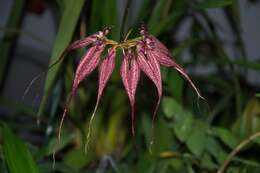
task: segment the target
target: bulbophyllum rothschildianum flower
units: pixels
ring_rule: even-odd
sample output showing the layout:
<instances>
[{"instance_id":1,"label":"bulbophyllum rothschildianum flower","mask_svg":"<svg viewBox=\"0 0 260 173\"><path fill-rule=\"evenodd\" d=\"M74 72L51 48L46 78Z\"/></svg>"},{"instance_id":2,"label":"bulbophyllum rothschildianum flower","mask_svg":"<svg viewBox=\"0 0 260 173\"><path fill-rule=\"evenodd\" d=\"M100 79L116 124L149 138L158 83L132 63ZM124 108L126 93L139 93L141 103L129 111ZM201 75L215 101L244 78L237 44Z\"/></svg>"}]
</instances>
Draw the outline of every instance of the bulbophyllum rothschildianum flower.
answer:
<instances>
[{"instance_id":1,"label":"bulbophyllum rothschildianum flower","mask_svg":"<svg viewBox=\"0 0 260 173\"><path fill-rule=\"evenodd\" d=\"M153 35L149 34L145 27L141 27L140 32L141 36L134 39L125 40L119 43L109 39L105 36L110 33L110 28L105 28L105 29L73 43L66 48L62 56L64 56L71 51L82 47L90 46L78 65L75 74L71 93L67 102L62 118L59 129L59 138L63 121L65 116L71 99L75 94L78 87L82 80L88 77L98 66L100 63L99 74L99 85L96 104L95 107L94 112L91 117L91 122L94 116L104 89L111 76L115 66L116 49L123 50L123 56L120 71L121 78L129 99L131 108L132 130L134 136L134 123L135 115L134 111L135 99L135 95L141 71L148 76L155 85L157 89L158 97L157 103L153 115L153 123L159 107L162 94L162 82L161 78L160 65L171 67L175 69L187 80L197 93L198 97L203 98L194 84L183 68L178 65L172 58L168 49L156 38ZM105 46L109 46L108 51L104 58L102 58L102 54L105 50ZM132 51L136 49L136 53Z\"/></svg>"}]
</instances>

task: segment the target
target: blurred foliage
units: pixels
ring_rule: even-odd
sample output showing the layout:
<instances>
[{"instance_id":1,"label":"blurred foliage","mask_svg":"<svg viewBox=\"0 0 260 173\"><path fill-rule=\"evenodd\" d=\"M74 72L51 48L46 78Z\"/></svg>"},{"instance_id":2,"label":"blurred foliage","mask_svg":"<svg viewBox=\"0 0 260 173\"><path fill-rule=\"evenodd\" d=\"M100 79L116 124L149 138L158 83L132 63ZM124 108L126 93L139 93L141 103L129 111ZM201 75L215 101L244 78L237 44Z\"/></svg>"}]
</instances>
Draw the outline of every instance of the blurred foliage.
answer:
<instances>
[{"instance_id":1,"label":"blurred foliage","mask_svg":"<svg viewBox=\"0 0 260 173\"><path fill-rule=\"evenodd\" d=\"M137 35L140 23L146 23L151 33L158 37L171 50L177 61L190 71L191 76L200 89L206 100L197 100L193 91L185 81L175 71L162 67L164 94L154 131L151 124L152 112L156 96L156 88L150 87L151 83L147 78L142 77L137 93L136 114L136 136L131 136L130 107L118 73L120 62L119 58L116 69L117 73L113 73L112 81L106 89L93 124L89 149L85 152L86 135L89 123L89 118L93 110L97 92L97 77L96 73L90 76L86 82L80 86L77 96L70 106L61 137L61 141L57 142L57 128L66 100L71 88L73 76L78 59L86 49L80 50L70 54L68 58L48 71L45 82L44 93L38 114L30 108L16 101L5 98L0 98L0 105L13 110L12 115L1 113L0 173L44 173L59 172L63 173L112 172L163 173L174 172L178 173L215 172L226 166L224 172L233 173L255 173L260 172L259 146L260 116L259 87L247 81L248 71L260 71L259 61L251 62L246 54L240 30L240 14L238 2L231 0L192 0L188 1L178 0L141 0L139 9L135 18L128 17L125 34L129 28L133 29L132 36ZM81 0L31 1L15 0L8 19L7 25L0 28L6 28L0 44L1 65L0 70L0 81L3 86L11 64L12 53L15 49L14 44L20 36L19 32L8 32L8 28L19 30L19 26L28 10L27 3L45 3L53 12L57 28L57 33L49 62L53 64L70 42L95 32L106 26L112 26L113 30L109 37L116 40L120 39L121 14L118 5L117 0ZM225 17L234 35L234 51L238 52L235 57L231 57L226 53L225 42L216 31L222 28L209 16L208 11L213 8L218 9ZM176 37L178 30L187 20L191 21L190 36L182 42L176 42ZM213 67L213 72L201 74L193 73L194 68L204 68L208 66ZM31 139L36 135L40 136L40 140L37 144ZM241 146L245 140L250 143L237 150L237 146ZM185 52L190 53L191 59L184 58ZM52 155L55 151L55 166ZM231 151L236 151L235 155L230 155ZM37 126L36 119L41 121Z\"/></svg>"},{"instance_id":2,"label":"blurred foliage","mask_svg":"<svg viewBox=\"0 0 260 173\"><path fill-rule=\"evenodd\" d=\"M16 39L16 35L12 34L13 33L6 32L0 43L0 55L1 59L0 68L0 88L2 88L4 84L3 85L5 78L5 73L7 69L8 71L8 63L10 62L9 58L10 58L11 49L14 45L15 39ZM6 28L19 28L22 20L24 4L25 4L24 0L15 0L15 2L14 2L11 10L9 15L9 19L6 25Z\"/></svg>"}]
</instances>

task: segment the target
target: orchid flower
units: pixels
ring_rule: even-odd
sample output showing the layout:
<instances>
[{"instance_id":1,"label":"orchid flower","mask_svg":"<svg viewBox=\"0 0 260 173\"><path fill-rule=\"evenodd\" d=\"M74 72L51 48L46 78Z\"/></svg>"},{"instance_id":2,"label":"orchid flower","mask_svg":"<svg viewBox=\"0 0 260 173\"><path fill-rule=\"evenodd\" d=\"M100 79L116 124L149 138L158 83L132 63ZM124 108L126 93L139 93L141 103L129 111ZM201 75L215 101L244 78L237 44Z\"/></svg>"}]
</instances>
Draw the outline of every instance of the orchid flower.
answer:
<instances>
[{"instance_id":1,"label":"orchid flower","mask_svg":"<svg viewBox=\"0 0 260 173\"><path fill-rule=\"evenodd\" d=\"M153 82L157 89L158 98L153 115L153 124L160 104L162 93L162 83L160 65L171 67L178 71L191 85L197 94L199 98L203 98L193 82L183 68L174 61L168 49L155 37L149 33L145 27L141 27L140 32L140 37L133 39L125 40L119 43L115 41L110 40L105 36L109 34L110 29L106 28L102 31L100 31L85 38L74 42L64 51L63 56L73 50L91 45L77 67L75 74L71 92L64 110L59 129L59 140L62 126L66 113L72 97L75 95L77 89L81 82L89 76L98 66L101 63L99 71L99 85L96 103L93 113L90 120L90 124L93 119L100 101L104 89L110 78L115 67L116 50L118 49L123 51L122 63L120 70L121 78L129 99L131 109L132 131L133 137L135 133L134 127L135 113L135 95L140 76L141 71ZM102 54L107 46L109 47L107 55L102 59ZM136 53L132 51L136 49ZM88 139L89 137L89 131L88 133ZM90 126L89 127L90 132Z\"/></svg>"}]
</instances>

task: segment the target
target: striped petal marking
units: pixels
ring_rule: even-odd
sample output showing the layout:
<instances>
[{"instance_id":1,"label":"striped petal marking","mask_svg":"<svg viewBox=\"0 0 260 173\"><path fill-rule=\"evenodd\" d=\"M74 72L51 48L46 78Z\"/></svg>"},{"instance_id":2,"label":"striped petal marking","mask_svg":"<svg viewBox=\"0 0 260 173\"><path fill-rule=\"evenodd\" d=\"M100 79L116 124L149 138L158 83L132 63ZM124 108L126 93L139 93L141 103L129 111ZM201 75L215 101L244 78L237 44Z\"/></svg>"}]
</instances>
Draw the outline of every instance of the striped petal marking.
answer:
<instances>
[{"instance_id":1,"label":"striped petal marking","mask_svg":"<svg viewBox=\"0 0 260 173\"><path fill-rule=\"evenodd\" d=\"M154 121L159 107L162 94L162 85L160 67L158 61L156 60L156 56L150 51L148 49L144 50L144 46L142 44L144 43L139 43L137 46L137 52L138 56L137 61L140 68L153 82L155 85L157 89L158 94L158 98L156 106L154 111L153 118L153 123Z\"/></svg>"},{"instance_id":2,"label":"striped petal marking","mask_svg":"<svg viewBox=\"0 0 260 173\"><path fill-rule=\"evenodd\" d=\"M135 100L135 95L139 79L140 75L140 69L136 60L136 58L133 53L132 55L131 49L128 49L123 58L122 65L121 63L120 73L124 87L125 87L127 94L129 98L131 109L132 130L133 137L135 134L135 130L134 126L135 118L135 112L134 108Z\"/></svg>"}]
</instances>

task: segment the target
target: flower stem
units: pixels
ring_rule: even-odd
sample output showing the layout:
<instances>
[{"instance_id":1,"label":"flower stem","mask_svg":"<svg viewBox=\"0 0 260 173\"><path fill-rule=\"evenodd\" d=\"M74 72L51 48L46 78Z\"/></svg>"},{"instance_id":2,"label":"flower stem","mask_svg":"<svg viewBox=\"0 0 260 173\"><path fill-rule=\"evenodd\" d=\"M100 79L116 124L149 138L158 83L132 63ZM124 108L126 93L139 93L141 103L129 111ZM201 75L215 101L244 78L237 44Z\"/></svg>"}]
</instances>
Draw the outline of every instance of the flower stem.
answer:
<instances>
[{"instance_id":1,"label":"flower stem","mask_svg":"<svg viewBox=\"0 0 260 173\"><path fill-rule=\"evenodd\" d=\"M228 155L226 159L217 172L218 173L224 173L224 171L227 166L232 160L235 155L245 146L251 142L253 140L259 137L260 137L260 131L258 132L253 134L246 139L242 141L242 142L238 144L236 148Z\"/></svg>"},{"instance_id":2,"label":"flower stem","mask_svg":"<svg viewBox=\"0 0 260 173\"><path fill-rule=\"evenodd\" d=\"M127 0L124 11L123 17L121 22L120 31L120 41L122 41L124 37L124 33L126 25L127 19L128 19L128 15L129 13L132 0Z\"/></svg>"}]
</instances>

